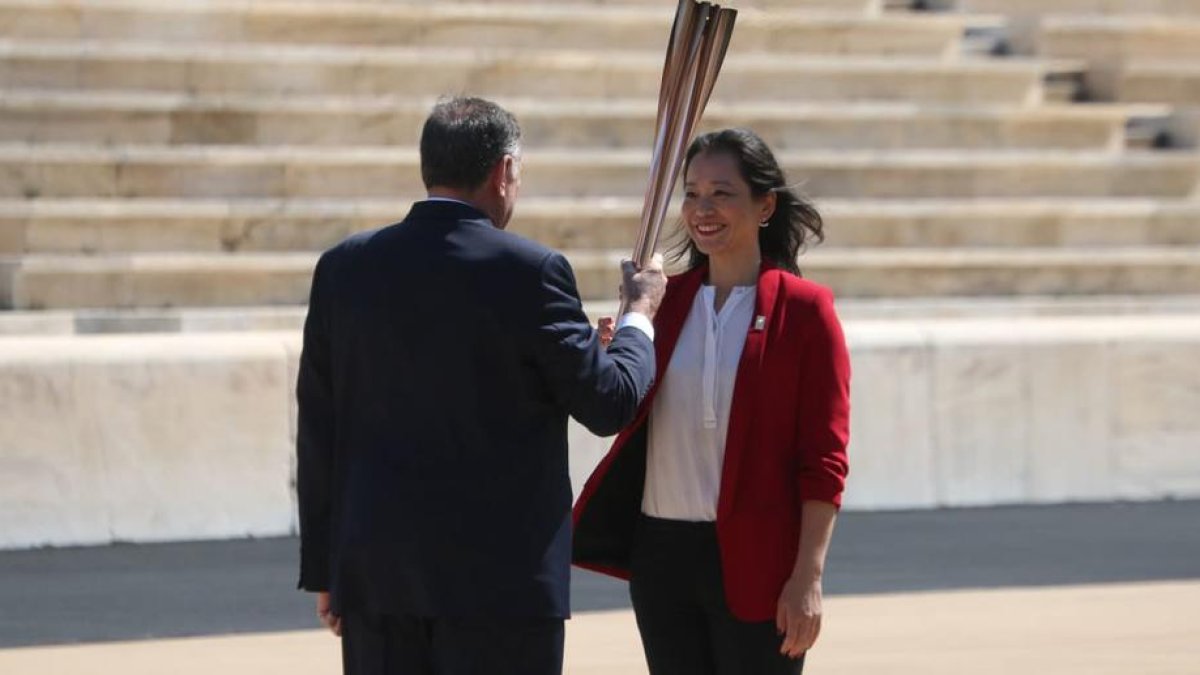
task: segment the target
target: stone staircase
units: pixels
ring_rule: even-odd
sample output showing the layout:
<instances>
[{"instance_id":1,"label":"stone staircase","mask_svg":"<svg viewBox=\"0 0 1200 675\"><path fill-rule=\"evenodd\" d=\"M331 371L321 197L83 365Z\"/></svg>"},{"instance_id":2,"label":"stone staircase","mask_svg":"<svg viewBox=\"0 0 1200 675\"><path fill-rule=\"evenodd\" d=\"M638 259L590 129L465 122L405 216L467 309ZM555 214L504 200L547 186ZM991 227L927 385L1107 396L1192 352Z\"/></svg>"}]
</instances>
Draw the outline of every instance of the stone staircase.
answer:
<instances>
[{"instance_id":1,"label":"stone staircase","mask_svg":"<svg viewBox=\"0 0 1200 675\"><path fill-rule=\"evenodd\" d=\"M644 185L661 60L674 3L659 0L419 3L402 0L190 0L168 4L152 0L0 0L0 277L0 333L296 327L303 314L309 275L318 252L351 232L392 222L422 193L415 144L425 113L439 94L466 91L496 98L519 115L527 137L525 191L513 229L568 251L592 308L609 309L616 265L632 244ZM704 124L708 127L750 126L767 138L792 177L828 216L828 243L805 254L801 266L864 316L893 314L905 303L936 314L973 296L1044 311L1128 311L1130 295L1149 308L1200 308L1200 155L1193 149L1200 92L1188 89L1200 35L1200 1L1161 3L1171 18L1122 15L1145 3L1077 0L1020 3L978 0L910 6L859 0L744 1L731 53Z\"/></svg>"},{"instance_id":2,"label":"stone staircase","mask_svg":"<svg viewBox=\"0 0 1200 675\"><path fill-rule=\"evenodd\" d=\"M494 97L518 114L526 134L525 193L512 228L568 252L592 314L613 312L616 262L629 251L638 225L671 0L0 0L0 548L293 534L294 383L310 273L318 252L352 232L396 221L419 196L416 143L424 115L439 94L469 92ZM800 259L806 275L835 288L854 362L851 509L1200 497L1200 368L1200 76L1196 56L1200 0L745 0L731 52L704 125L754 127L768 139L800 188L819 202L829 239ZM571 425L571 472L577 489L607 443Z\"/></svg>"}]
</instances>

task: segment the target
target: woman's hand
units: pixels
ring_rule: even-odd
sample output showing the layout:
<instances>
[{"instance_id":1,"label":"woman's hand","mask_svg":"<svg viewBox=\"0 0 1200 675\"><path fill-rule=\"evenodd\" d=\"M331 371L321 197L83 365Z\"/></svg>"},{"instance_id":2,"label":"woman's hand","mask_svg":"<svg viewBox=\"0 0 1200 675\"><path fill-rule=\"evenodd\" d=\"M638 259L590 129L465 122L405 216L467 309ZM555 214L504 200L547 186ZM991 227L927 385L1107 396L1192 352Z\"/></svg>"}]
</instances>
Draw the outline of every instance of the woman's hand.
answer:
<instances>
[{"instance_id":1,"label":"woman's hand","mask_svg":"<svg viewBox=\"0 0 1200 675\"><path fill-rule=\"evenodd\" d=\"M822 585L819 577L804 579L793 575L785 584L778 601L776 623L780 635L784 636L780 652L792 658L798 658L814 645L820 633L822 614Z\"/></svg>"},{"instance_id":2,"label":"woman's hand","mask_svg":"<svg viewBox=\"0 0 1200 675\"><path fill-rule=\"evenodd\" d=\"M615 331L615 320L611 317L601 317L598 321L598 325L597 330L599 334L601 344L606 347L612 342Z\"/></svg>"},{"instance_id":3,"label":"woman's hand","mask_svg":"<svg viewBox=\"0 0 1200 675\"><path fill-rule=\"evenodd\" d=\"M334 635L340 637L342 632L342 622L341 617L332 611L330 595L328 592L318 592L317 597L316 608L318 617L322 624L328 628Z\"/></svg>"}]
</instances>

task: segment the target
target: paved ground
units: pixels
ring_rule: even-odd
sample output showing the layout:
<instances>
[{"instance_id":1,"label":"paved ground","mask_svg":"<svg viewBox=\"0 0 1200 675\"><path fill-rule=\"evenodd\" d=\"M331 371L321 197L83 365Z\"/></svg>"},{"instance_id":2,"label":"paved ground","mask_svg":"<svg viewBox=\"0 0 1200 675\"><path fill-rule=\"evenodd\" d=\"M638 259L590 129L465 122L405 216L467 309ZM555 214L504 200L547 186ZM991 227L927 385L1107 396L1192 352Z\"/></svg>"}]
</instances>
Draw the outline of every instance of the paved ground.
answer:
<instances>
[{"instance_id":1,"label":"paved ground","mask_svg":"<svg viewBox=\"0 0 1200 675\"><path fill-rule=\"evenodd\" d=\"M1200 670L1200 581L1183 582L1145 582L1083 586L833 596L827 600L825 628L816 649L810 653L806 671L812 675L1196 675ZM311 630L181 639L34 647L0 650L0 672L9 675L332 675L339 672L338 642L325 632ZM579 614L567 625L566 675L646 675L631 610L612 610Z\"/></svg>"},{"instance_id":2,"label":"paved ground","mask_svg":"<svg viewBox=\"0 0 1200 675\"><path fill-rule=\"evenodd\" d=\"M1200 581L1200 501L1143 504L1085 505L881 513L843 513L828 566L826 590L837 602L840 596L1179 580ZM310 598L294 589L297 543L292 539L0 552L0 648L71 643L279 632L309 629L313 624ZM578 613L628 608L624 585L595 575L576 573L574 601ZM632 623L625 612L609 615L581 616L574 632L595 624L598 632L586 634L603 642L605 616L617 623L617 642L628 647ZM1008 623L1023 623L1046 606L1038 601L1010 616ZM1197 597L1198 582L1181 595L1167 591L1168 598ZM1116 630L1125 619L1118 611L1108 619ZM1193 611L1194 635L1200 645L1200 620ZM1199 659L1192 671L1162 671L1200 673ZM0 674L24 672L0 667ZM920 631L921 621L907 627ZM928 617L912 609L922 622ZM1135 668L1124 673L1149 673Z\"/></svg>"}]
</instances>

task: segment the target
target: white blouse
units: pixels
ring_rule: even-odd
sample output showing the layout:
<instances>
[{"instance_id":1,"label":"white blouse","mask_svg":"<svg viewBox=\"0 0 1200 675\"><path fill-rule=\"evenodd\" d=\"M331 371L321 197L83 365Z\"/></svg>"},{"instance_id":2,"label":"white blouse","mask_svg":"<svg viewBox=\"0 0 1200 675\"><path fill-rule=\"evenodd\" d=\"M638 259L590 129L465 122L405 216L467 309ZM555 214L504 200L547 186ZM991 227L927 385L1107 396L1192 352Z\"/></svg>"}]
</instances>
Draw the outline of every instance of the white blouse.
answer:
<instances>
[{"instance_id":1,"label":"white blouse","mask_svg":"<svg viewBox=\"0 0 1200 675\"><path fill-rule=\"evenodd\" d=\"M756 287L734 287L719 313L714 310L715 290L706 284L697 293L652 406L648 429L647 470L642 511L652 517L690 521L715 521L733 388L739 363L755 305Z\"/></svg>"}]
</instances>

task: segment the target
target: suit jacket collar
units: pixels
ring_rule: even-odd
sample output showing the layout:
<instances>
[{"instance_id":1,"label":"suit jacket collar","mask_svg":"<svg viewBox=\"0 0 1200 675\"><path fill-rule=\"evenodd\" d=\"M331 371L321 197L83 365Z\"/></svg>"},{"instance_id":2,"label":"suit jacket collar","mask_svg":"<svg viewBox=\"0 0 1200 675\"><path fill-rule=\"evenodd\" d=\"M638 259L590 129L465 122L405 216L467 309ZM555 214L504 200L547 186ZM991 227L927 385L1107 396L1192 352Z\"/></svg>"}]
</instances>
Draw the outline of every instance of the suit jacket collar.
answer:
<instances>
[{"instance_id":1,"label":"suit jacket collar","mask_svg":"<svg viewBox=\"0 0 1200 675\"><path fill-rule=\"evenodd\" d=\"M484 221L490 226L494 226L490 218L480 210L473 206L462 202L445 200L422 200L413 204L405 220L435 220L442 221L453 220Z\"/></svg>"}]
</instances>

